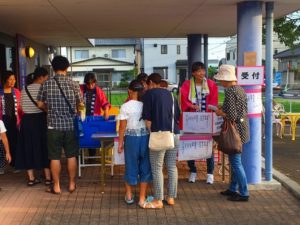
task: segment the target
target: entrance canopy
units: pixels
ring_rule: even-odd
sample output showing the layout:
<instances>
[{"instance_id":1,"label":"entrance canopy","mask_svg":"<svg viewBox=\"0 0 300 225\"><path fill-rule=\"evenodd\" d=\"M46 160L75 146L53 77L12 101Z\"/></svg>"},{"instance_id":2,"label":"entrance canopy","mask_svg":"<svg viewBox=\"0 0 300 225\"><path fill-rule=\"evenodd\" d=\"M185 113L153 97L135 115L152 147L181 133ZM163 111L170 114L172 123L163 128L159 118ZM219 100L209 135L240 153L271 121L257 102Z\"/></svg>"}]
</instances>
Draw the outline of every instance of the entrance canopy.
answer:
<instances>
[{"instance_id":1,"label":"entrance canopy","mask_svg":"<svg viewBox=\"0 0 300 225\"><path fill-rule=\"evenodd\" d=\"M18 33L23 35L32 40L42 44L56 46L90 46L89 38L107 38L152 37L186 37L187 34L193 34L198 33L207 34L211 37L222 37L232 35L236 33L236 4L241 1L231 0L122 0L15 0L1 0L0 7L0 32L13 36ZM299 0L274 0L274 13L276 19L299 9Z\"/></svg>"}]
</instances>

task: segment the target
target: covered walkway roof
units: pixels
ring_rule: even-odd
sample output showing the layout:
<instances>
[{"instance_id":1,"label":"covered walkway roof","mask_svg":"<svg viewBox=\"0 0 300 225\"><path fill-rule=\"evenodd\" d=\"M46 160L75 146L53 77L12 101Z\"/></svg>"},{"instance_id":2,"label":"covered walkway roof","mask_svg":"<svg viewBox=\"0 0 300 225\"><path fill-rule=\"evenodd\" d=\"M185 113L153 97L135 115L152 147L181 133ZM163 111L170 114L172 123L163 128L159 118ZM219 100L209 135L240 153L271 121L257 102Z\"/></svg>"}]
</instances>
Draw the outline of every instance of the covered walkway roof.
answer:
<instances>
[{"instance_id":1,"label":"covered walkway roof","mask_svg":"<svg viewBox=\"0 0 300 225\"><path fill-rule=\"evenodd\" d=\"M144 37L184 37L188 34L202 33L207 34L212 37L222 37L232 35L236 33L236 4L241 1L231 0L122 0L21 0L1 0L0 5L0 31L10 35L21 34L32 40L45 45L62 46L90 46L89 38L111 38ZM274 0L274 10L275 18L281 17L300 8L299 0Z\"/></svg>"}]
</instances>

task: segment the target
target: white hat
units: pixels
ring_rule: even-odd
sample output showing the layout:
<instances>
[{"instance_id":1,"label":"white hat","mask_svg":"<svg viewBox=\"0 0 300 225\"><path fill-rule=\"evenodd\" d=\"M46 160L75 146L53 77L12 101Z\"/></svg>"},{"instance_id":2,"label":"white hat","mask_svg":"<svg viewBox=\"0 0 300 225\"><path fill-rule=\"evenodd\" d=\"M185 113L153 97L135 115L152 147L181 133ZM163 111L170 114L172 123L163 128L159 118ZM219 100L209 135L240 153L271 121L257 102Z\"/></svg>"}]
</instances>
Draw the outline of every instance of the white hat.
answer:
<instances>
[{"instance_id":1,"label":"white hat","mask_svg":"<svg viewBox=\"0 0 300 225\"><path fill-rule=\"evenodd\" d=\"M237 81L237 79L235 73L235 67L231 65L226 65L224 64L220 66L218 74L213 77L217 80L230 81Z\"/></svg>"}]
</instances>

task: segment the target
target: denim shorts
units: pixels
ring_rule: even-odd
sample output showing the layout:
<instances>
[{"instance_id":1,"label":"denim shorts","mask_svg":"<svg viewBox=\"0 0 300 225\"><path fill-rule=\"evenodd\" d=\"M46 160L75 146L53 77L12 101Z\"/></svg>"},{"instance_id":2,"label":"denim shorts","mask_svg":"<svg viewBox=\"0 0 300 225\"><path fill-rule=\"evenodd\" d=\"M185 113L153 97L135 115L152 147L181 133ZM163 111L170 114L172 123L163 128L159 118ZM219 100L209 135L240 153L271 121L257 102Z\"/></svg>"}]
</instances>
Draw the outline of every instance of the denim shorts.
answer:
<instances>
[{"instance_id":1,"label":"denim shorts","mask_svg":"<svg viewBox=\"0 0 300 225\"><path fill-rule=\"evenodd\" d=\"M132 135L128 135L130 132L126 132L124 144L125 164L125 174L124 178L126 182L130 185L135 185L139 182L143 182L148 183L152 181L151 166L150 164L148 142L149 144L149 136L147 132L143 133L144 131L138 130L140 131L135 132L131 130Z\"/></svg>"}]
</instances>

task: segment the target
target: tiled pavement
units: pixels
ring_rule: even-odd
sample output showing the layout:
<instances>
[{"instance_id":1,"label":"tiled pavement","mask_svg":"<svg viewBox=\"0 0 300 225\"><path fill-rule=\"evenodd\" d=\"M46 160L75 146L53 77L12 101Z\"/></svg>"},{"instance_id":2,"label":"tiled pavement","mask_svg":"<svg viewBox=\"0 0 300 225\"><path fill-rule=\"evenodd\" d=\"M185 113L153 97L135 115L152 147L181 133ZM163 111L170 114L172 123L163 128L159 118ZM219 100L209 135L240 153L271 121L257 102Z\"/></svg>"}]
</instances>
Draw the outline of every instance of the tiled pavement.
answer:
<instances>
[{"instance_id":1,"label":"tiled pavement","mask_svg":"<svg viewBox=\"0 0 300 225\"><path fill-rule=\"evenodd\" d=\"M117 166L115 170L116 175L112 178L108 175L106 176L107 182L105 193L101 195L99 177L99 168L85 168L81 179L78 179L78 189L70 195L67 190L65 170L62 177L63 194L59 195L50 194L45 192L45 187L42 183L34 187L27 187L24 173L14 174L10 172L0 177L0 185L3 189L0 193L0 225L19 224L38 224L42 225L51 224L74 224L144 225L149 224L153 225L162 224L178 225L215 224L237 224L241 225L252 224L300 224L300 201L295 198L284 188L280 191L252 191L250 201L237 203L228 201L218 193L227 188L228 182L223 183L217 169L215 174L216 182L212 185L207 185L204 181L205 163L201 162L200 167L199 181L194 184L187 183L186 178L188 171L184 163L178 163L179 173L178 198L174 207L166 206L161 210L141 209L135 204L128 207L124 202L124 192L122 176L123 167Z\"/></svg>"}]
</instances>

